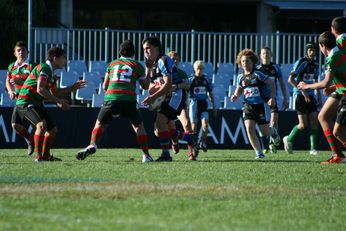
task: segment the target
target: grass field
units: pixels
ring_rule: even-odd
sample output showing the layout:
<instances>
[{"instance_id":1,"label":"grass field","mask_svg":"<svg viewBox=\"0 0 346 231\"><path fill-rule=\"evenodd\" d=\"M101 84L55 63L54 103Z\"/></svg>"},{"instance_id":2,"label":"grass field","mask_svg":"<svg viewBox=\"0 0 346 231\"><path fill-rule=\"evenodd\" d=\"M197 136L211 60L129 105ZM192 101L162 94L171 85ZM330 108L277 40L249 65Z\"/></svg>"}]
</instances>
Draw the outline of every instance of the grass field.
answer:
<instances>
[{"instance_id":1,"label":"grass field","mask_svg":"<svg viewBox=\"0 0 346 231\"><path fill-rule=\"evenodd\" d=\"M63 159L63 162L33 163L32 157L26 157L24 149L0 149L0 230L128 230L267 230L345 230L346 202L346 165L320 165L319 162L328 158L328 152L321 152L316 156L310 156L307 151L297 151L292 155L288 155L281 151L277 154L268 154L264 161L255 160L253 150L210 150L206 153L200 153L199 161L193 162L187 161L186 150L175 156L172 163L141 163L140 152L134 149L101 149L94 155L83 161L77 161L74 157L77 149L52 149L54 155ZM152 156L156 158L159 154L159 150L152 150Z\"/></svg>"}]
</instances>

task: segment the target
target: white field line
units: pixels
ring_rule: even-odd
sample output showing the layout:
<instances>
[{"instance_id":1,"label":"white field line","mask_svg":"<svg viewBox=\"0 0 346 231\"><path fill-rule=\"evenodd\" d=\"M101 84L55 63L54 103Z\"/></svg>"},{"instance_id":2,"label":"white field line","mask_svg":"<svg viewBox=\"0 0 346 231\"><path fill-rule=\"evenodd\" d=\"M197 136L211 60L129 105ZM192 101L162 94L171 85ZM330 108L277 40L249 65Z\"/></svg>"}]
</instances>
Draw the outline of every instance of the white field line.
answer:
<instances>
[{"instance_id":1,"label":"white field line","mask_svg":"<svg viewBox=\"0 0 346 231\"><path fill-rule=\"evenodd\" d=\"M131 191L135 190L138 191L142 190L151 191L173 191L196 190L202 190L225 191L238 191L240 187L229 185L211 185L203 186L205 185L183 184L169 184L171 185L163 184L146 184L124 183L118 183L89 183L83 184L79 183L75 184L67 183L69 184L63 183L59 184L59 183L53 185L51 184L36 184L10 185L5 185L0 188L0 194L5 193L25 193L46 192L50 192L77 191L75 192L84 191L120 191Z\"/></svg>"}]
</instances>

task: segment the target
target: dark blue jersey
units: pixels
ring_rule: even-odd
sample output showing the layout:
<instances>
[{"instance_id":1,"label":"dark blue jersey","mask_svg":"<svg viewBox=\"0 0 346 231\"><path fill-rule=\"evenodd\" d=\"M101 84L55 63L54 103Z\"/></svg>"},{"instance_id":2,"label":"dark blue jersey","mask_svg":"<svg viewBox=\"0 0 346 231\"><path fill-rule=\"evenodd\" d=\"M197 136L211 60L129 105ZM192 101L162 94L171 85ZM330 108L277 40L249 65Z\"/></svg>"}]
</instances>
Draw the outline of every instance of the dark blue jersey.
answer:
<instances>
[{"instance_id":1,"label":"dark blue jersey","mask_svg":"<svg viewBox=\"0 0 346 231\"><path fill-rule=\"evenodd\" d=\"M207 93L212 91L212 86L208 79L203 75L204 76L198 77L194 77L190 78L190 97L191 99L200 100L206 100L208 97Z\"/></svg>"},{"instance_id":2,"label":"dark blue jersey","mask_svg":"<svg viewBox=\"0 0 346 231\"><path fill-rule=\"evenodd\" d=\"M270 90L266 84L265 82L268 78L268 76L263 74L261 71L256 70L251 73L252 74L246 75L242 74L238 75L237 82L237 86L242 88L244 93L244 102L251 105L252 104L258 104L266 102L270 99Z\"/></svg>"},{"instance_id":3,"label":"dark blue jersey","mask_svg":"<svg viewBox=\"0 0 346 231\"><path fill-rule=\"evenodd\" d=\"M318 76L319 72L318 70L319 66L317 62L314 60L309 62L308 58L306 56L302 58L301 58L295 62L293 69L291 73L294 77L297 84L302 81L309 84L313 83L313 82L318 80ZM309 95L313 95L315 90L311 89L306 89L308 90L303 90ZM293 91L294 95L301 94L301 91L294 87Z\"/></svg>"},{"instance_id":4,"label":"dark blue jersey","mask_svg":"<svg viewBox=\"0 0 346 231\"><path fill-rule=\"evenodd\" d=\"M258 65L257 69L266 75L268 75L268 77L272 79L275 84L275 88L277 91L278 85L278 79L281 79L282 77L282 73L279 65L271 62L271 63L265 65L263 64Z\"/></svg>"}]
</instances>

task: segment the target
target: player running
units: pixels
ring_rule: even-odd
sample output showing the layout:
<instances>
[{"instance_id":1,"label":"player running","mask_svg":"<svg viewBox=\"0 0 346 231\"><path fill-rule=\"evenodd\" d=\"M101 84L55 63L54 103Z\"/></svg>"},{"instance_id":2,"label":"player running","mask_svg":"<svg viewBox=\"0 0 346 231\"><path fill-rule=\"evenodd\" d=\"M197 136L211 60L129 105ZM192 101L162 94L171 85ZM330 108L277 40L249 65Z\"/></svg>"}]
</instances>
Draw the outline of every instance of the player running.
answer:
<instances>
[{"instance_id":1,"label":"player running","mask_svg":"<svg viewBox=\"0 0 346 231\"><path fill-rule=\"evenodd\" d=\"M244 98L243 117L249 139L252 146L256 153L256 159L264 158L263 152L259 141L256 134L256 124L258 124L260 130L264 136L270 136L273 140L273 142L277 147L280 143L280 138L275 127L270 127L268 124L265 107L265 102L270 106L276 105L275 96L275 86L272 80L261 72L255 69L258 59L257 55L250 49L245 49L238 53L237 60L238 65L242 67L243 73L238 76L237 83L237 87L231 98L232 103L236 100L244 93Z\"/></svg>"},{"instance_id":2,"label":"player running","mask_svg":"<svg viewBox=\"0 0 346 231\"><path fill-rule=\"evenodd\" d=\"M149 78L145 78L144 67L139 62L133 59L135 53L135 49L132 41L126 39L120 46L120 58L113 61L108 65L107 72L103 84L103 89L106 90L104 101L99 113L94 127L91 134L90 144L85 148L77 153L76 158L79 160L83 160L90 155L95 153L97 148L97 144L100 140L104 132L109 125L113 117L125 116L129 119L136 134L137 140L143 153L142 158L142 162L152 162L153 160L149 153L148 146L148 138L141 115L137 107L136 90L136 82L139 81L139 83L144 90L148 89L150 82Z\"/></svg>"},{"instance_id":3,"label":"player running","mask_svg":"<svg viewBox=\"0 0 346 231\"><path fill-rule=\"evenodd\" d=\"M35 160L36 162L47 161L61 161L61 159L57 158L50 154L50 149L57 133L57 128L44 108L43 103L45 101L55 102L57 106L63 110L67 110L71 107L66 99L58 98L85 86L85 82L81 79L71 86L64 88L58 88L56 76L54 74L55 69L62 69L66 64L66 54L64 50L57 47L53 47L48 50L47 57L47 61L36 66L24 83L18 95L16 104L19 116L22 120L26 119L36 128L34 136L35 154L36 152Z\"/></svg>"},{"instance_id":4,"label":"player running","mask_svg":"<svg viewBox=\"0 0 346 231\"><path fill-rule=\"evenodd\" d=\"M182 79L178 76L177 68L174 64L173 60L166 55L161 53L161 42L159 38L154 36L145 38L142 42L144 53L146 60L146 75L149 76L154 80L158 80L162 83L159 88L155 93L150 95L143 100L143 105L148 106L161 96L165 96L165 99L157 111L156 121L155 122L162 151L161 155L156 161L172 161L172 158L170 154L170 139L173 139L175 143L179 140L183 140L193 147L192 153L189 158L191 160L196 160L198 153L197 139L196 134L184 133L177 130L169 131L168 125L171 120L175 120L177 117L186 106L186 92L179 88L172 90L172 84L177 84L182 83Z\"/></svg>"}]
</instances>

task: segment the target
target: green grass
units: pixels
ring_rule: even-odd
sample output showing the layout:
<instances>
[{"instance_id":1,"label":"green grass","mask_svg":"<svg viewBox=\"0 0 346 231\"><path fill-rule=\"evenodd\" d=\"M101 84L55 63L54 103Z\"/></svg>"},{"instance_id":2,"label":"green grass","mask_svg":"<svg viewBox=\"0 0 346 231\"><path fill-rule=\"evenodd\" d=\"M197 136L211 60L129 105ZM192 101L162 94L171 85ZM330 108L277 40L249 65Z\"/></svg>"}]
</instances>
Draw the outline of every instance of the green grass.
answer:
<instances>
[{"instance_id":1,"label":"green grass","mask_svg":"<svg viewBox=\"0 0 346 231\"><path fill-rule=\"evenodd\" d=\"M274 230L344 230L344 219L346 215L346 165L320 165L319 162L328 158L328 152L321 152L316 156L310 156L307 151L297 151L292 155L288 155L281 151L277 154L268 154L264 161L255 160L253 150L210 150L206 153L201 153L198 162L187 161L186 151L182 150L180 154L173 156L174 161L170 163L153 163L143 164L138 149L101 149L93 156L78 162L74 157L77 149L53 149L54 155L62 158L63 162L33 163L32 157L26 157L24 149L1 149L0 156L0 230L153 230ZM152 155L156 158L159 154L159 150L152 150Z\"/></svg>"}]
</instances>

